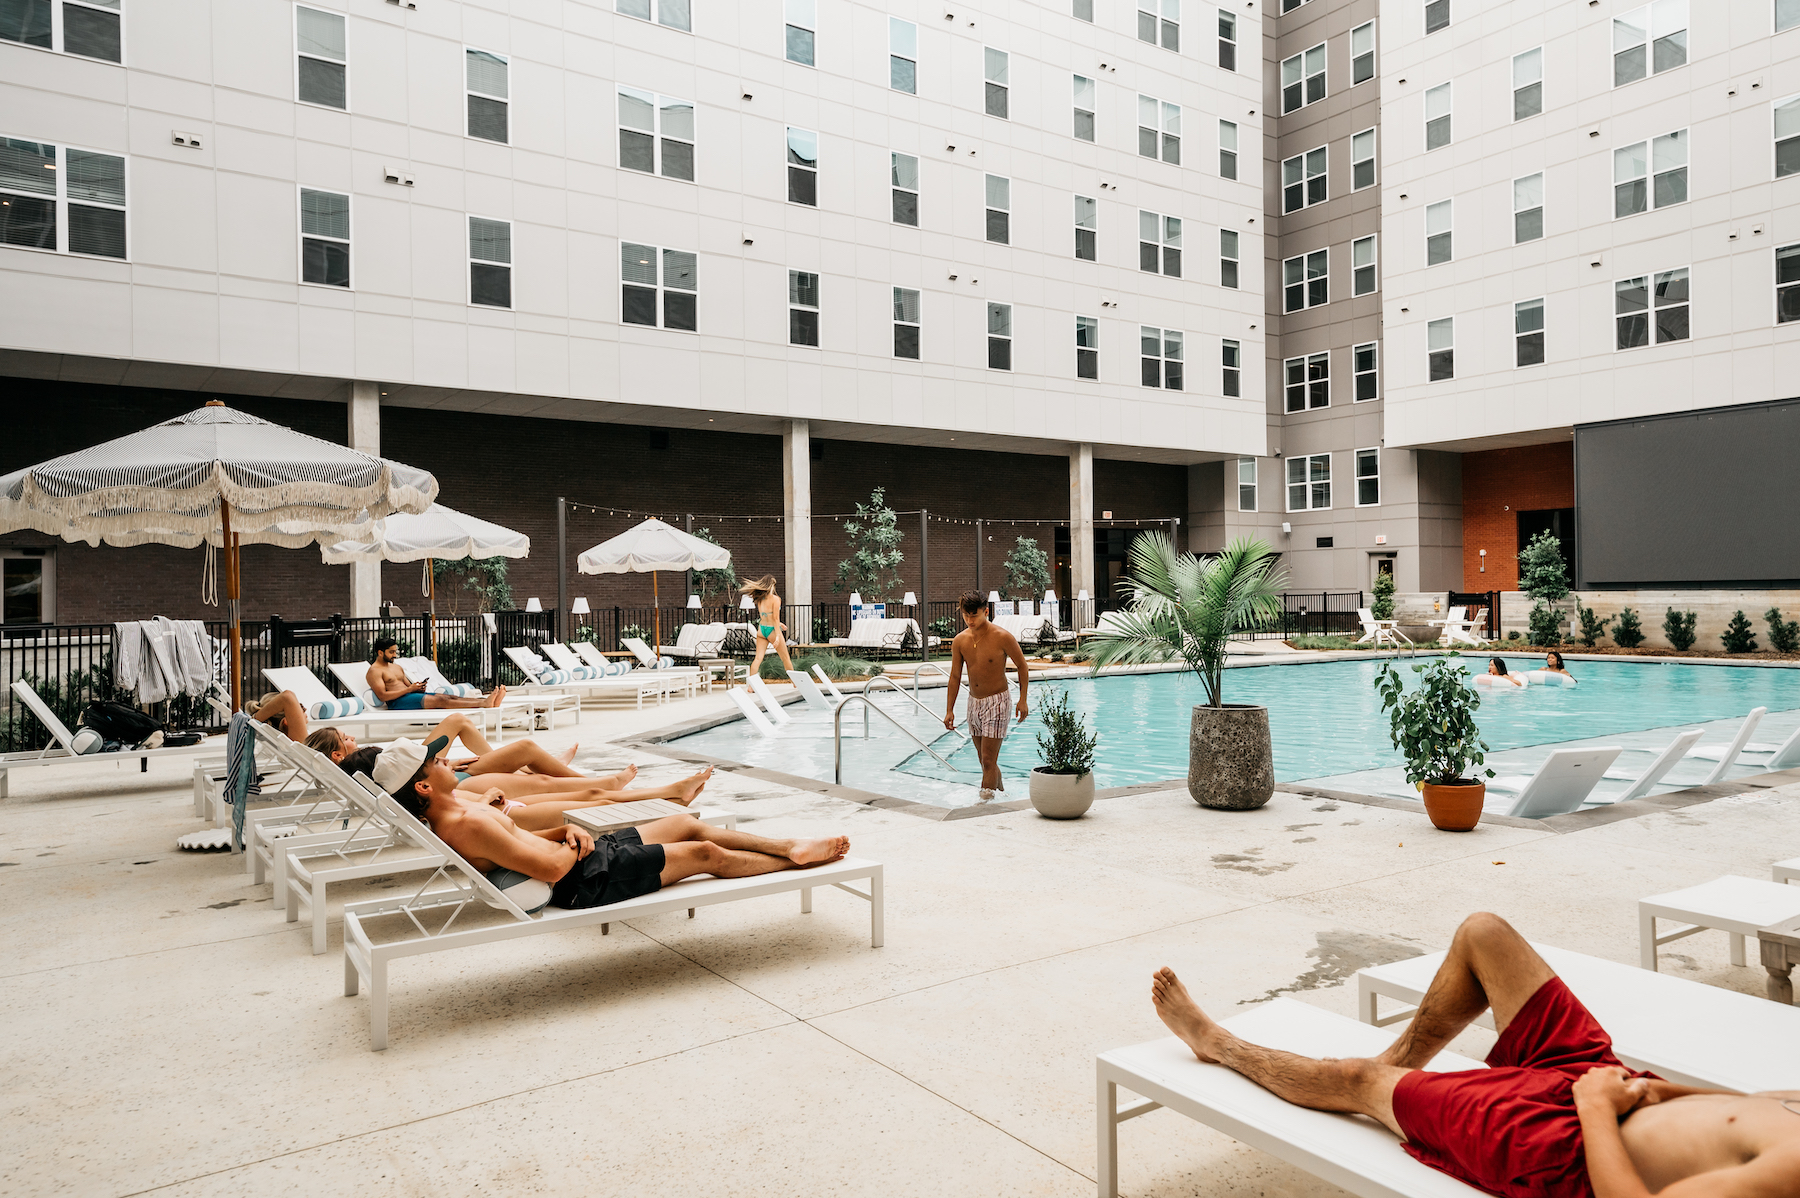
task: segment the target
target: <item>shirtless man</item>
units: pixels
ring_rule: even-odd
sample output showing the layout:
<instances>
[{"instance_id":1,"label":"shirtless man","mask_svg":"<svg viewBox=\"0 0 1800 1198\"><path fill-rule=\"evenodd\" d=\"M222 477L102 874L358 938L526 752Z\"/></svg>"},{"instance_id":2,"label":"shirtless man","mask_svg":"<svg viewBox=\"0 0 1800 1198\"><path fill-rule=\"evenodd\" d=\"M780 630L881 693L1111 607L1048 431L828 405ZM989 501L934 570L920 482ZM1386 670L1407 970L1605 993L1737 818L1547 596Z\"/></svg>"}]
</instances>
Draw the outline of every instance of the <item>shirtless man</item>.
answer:
<instances>
[{"instance_id":1,"label":"shirtless man","mask_svg":"<svg viewBox=\"0 0 1800 1198\"><path fill-rule=\"evenodd\" d=\"M429 682L411 682L398 662L401 653L394 638L383 637L374 642L372 660L365 676L370 689L386 708L391 710L458 709L497 707L505 697L506 686L497 686L493 692L478 698L427 693Z\"/></svg>"},{"instance_id":2,"label":"shirtless man","mask_svg":"<svg viewBox=\"0 0 1800 1198\"><path fill-rule=\"evenodd\" d=\"M990 802L1004 786L998 763L1000 748L1009 728L1009 707L1021 723L1029 713L1027 692L1029 679L1028 664L1014 635L988 621L986 600L976 591L964 591L958 602L966 629L954 638L944 726L947 730L955 728L954 711L965 664L969 675L968 729L982 767L980 802ZM1006 667L1008 660L1018 669L1020 692L1016 707L1011 703Z\"/></svg>"},{"instance_id":3,"label":"shirtless man","mask_svg":"<svg viewBox=\"0 0 1800 1198\"><path fill-rule=\"evenodd\" d=\"M378 785L419 818L474 868L492 876L496 870L514 871L552 885L551 904L567 909L591 908L647 894L685 878L702 874L734 878L826 864L841 859L849 849L847 836L804 840L777 840L711 827L690 816L677 816L595 838L584 830L564 823L529 831L499 809L457 794L454 774L441 759L448 742L440 736L423 746L403 740L383 753L373 777ZM621 796L601 802L628 801Z\"/></svg>"},{"instance_id":4,"label":"shirtless man","mask_svg":"<svg viewBox=\"0 0 1800 1198\"><path fill-rule=\"evenodd\" d=\"M1627 1069L1614 1057L1607 1035L1524 939L1498 916L1481 912L1466 919L1407 1030L1377 1059L1317 1060L1247 1043L1230 1034L1203 1013L1170 969L1153 977L1152 1001L1163 1022L1205 1062L1224 1064L1299 1107L1367 1115L1401 1137L1405 1151L1425 1164L1502 1198L1650 1198L1788 1198L1800 1192L1800 1090L1746 1095L1684 1087ZM1443 1046L1490 1006L1500 1037L1487 1059L1490 1069L1444 1073L1422 1071Z\"/></svg>"}]
</instances>

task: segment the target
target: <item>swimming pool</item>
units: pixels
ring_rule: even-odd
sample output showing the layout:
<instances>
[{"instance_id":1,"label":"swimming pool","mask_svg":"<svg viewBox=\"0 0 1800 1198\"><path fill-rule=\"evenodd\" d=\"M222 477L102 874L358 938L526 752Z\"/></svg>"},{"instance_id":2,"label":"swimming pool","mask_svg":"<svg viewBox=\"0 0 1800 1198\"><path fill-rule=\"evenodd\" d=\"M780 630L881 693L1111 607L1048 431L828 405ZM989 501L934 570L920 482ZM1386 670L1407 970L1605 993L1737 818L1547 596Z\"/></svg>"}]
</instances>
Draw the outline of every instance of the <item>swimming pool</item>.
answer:
<instances>
[{"instance_id":1,"label":"swimming pool","mask_svg":"<svg viewBox=\"0 0 1800 1198\"><path fill-rule=\"evenodd\" d=\"M1483 690L1477 721L1492 751L1736 718L1761 705L1773 712L1800 709L1800 671L1770 668L1683 665L1635 661L1574 662L1580 686ZM1277 781L1298 781L1399 765L1373 683L1379 661L1361 659L1235 667L1226 671L1225 701L1268 706ZM1073 706L1100 735L1095 773L1102 789L1185 777L1190 711L1204 696L1197 677L1184 672L1066 678L1032 686L1066 688ZM941 806L968 806L979 769L972 746L900 696L876 693L878 703L960 772L949 771L877 716L865 742L860 713L844 719L844 785ZM759 738L740 720L681 738L676 743L700 753L823 780L832 780L832 721L826 714L795 705L778 739ZM1012 797L1024 797L1023 781L1040 759L1035 735L1041 728L1035 714L1015 728L1002 749L1001 764ZM918 696L928 709L941 713L944 692L927 690ZM1464 658L1469 671L1485 670L1485 659ZM1411 660L1401 659L1401 669L1411 687Z\"/></svg>"}]
</instances>

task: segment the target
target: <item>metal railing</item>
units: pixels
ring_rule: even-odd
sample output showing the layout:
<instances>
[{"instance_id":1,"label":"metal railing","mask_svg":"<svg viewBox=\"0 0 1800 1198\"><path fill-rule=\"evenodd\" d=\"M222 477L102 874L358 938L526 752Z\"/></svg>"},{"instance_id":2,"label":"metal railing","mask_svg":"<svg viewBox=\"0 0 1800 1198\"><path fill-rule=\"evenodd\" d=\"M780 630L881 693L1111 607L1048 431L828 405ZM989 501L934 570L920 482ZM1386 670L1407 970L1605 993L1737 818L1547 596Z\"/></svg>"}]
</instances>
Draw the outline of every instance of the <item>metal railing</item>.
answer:
<instances>
[{"instance_id":1,"label":"metal railing","mask_svg":"<svg viewBox=\"0 0 1800 1198\"><path fill-rule=\"evenodd\" d=\"M842 784L842 717L853 701L862 703L864 710L864 740L869 736L868 714L871 710L885 718L892 726L953 773L961 774L966 772L955 767L917 736L903 726L893 715L876 705L864 694L848 695L834 711L834 784Z\"/></svg>"}]
</instances>

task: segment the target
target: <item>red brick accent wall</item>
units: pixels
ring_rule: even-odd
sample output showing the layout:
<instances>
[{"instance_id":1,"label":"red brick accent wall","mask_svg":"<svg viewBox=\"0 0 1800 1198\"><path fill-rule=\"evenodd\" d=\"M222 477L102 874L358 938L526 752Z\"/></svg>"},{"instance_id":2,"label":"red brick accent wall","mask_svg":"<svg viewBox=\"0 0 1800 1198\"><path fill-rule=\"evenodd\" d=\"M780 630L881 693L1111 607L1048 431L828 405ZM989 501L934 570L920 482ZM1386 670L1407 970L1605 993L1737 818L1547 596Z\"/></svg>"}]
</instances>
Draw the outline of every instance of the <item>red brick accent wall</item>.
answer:
<instances>
[{"instance_id":1,"label":"red brick accent wall","mask_svg":"<svg viewBox=\"0 0 1800 1198\"><path fill-rule=\"evenodd\" d=\"M1574 493L1572 443L1567 441L1539 445L1462 454L1463 588L1470 591L1518 590L1517 512L1574 507ZM1487 549L1485 574L1480 572L1480 549Z\"/></svg>"}]
</instances>

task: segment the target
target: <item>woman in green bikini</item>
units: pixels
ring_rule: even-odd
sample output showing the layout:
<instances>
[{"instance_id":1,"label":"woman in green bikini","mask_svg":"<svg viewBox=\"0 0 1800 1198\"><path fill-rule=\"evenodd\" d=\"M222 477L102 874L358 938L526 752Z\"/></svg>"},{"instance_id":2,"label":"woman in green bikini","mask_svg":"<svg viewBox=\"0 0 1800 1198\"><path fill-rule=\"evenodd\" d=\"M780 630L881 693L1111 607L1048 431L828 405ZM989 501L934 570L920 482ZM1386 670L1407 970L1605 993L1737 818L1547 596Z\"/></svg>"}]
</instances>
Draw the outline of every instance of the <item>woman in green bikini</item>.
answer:
<instances>
[{"instance_id":1,"label":"woman in green bikini","mask_svg":"<svg viewBox=\"0 0 1800 1198\"><path fill-rule=\"evenodd\" d=\"M785 669L792 671L793 667L784 633L785 628L780 619L781 599L775 592L775 578L771 575L765 575L760 579L748 582L740 587L740 593L751 596L758 613L758 621L754 628L756 643L756 655L749 668L748 677L758 677L765 652L772 646L778 654Z\"/></svg>"}]
</instances>

